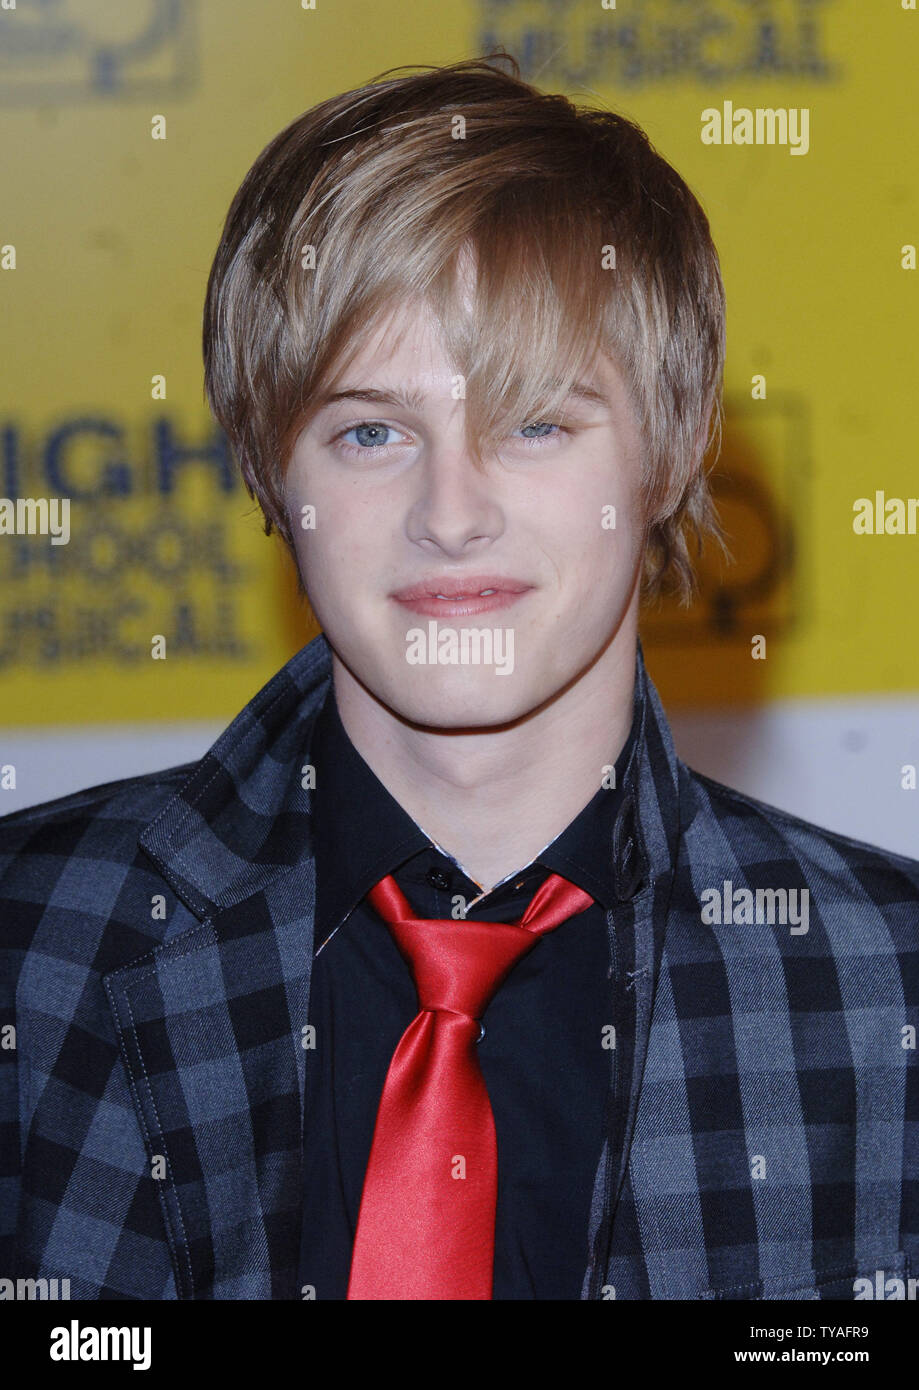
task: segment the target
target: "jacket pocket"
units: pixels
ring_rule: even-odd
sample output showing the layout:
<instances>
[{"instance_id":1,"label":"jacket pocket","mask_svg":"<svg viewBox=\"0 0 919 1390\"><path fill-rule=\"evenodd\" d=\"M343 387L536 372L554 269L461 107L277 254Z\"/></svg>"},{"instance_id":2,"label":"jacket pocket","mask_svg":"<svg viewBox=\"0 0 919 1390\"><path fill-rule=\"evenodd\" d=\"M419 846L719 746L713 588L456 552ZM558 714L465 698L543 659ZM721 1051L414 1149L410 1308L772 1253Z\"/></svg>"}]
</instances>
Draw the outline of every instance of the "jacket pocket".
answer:
<instances>
[{"instance_id":1,"label":"jacket pocket","mask_svg":"<svg viewBox=\"0 0 919 1390\"><path fill-rule=\"evenodd\" d=\"M881 1298L890 1301L897 1299L916 1298L916 1290L909 1287L909 1261L903 1251L843 1267L808 1270L780 1278L705 1290L700 1297L705 1300L822 1300L855 1301Z\"/></svg>"}]
</instances>

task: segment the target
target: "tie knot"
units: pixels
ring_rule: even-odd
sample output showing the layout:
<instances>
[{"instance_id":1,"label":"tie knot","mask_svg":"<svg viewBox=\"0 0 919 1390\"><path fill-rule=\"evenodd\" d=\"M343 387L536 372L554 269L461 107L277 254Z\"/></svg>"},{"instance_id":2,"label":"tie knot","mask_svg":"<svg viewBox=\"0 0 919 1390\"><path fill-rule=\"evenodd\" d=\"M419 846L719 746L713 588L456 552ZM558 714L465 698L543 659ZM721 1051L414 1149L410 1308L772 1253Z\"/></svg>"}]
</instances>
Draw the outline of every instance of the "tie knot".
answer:
<instances>
[{"instance_id":1,"label":"tie knot","mask_svg":"<svg viewBox=\"0 0 919 1390\"><path fill-rule=\"evenodd\" d=\"M518 960L533 948L538 938L519 926L483 921L409 919L389 922L388 926L411 969L416 986L420 1009L444 1010L480 1019L491 999Z\"/></svg>"},{"instance_id":2,"label":"tie knot","mask_svg":"<svg viewBox=\"0 0 919 1390\"><path fill-rule=\"evenodd\" d=\"M413 974L421 1010L444 1010L480 1019L491 999L517 962L531 950L540 936L592 903L591 896L554 873L541 886L518 924L483 921L417 918L392 876L387 876L369 892L369 901L387 925Z\"/></svg>"}]
</instances>

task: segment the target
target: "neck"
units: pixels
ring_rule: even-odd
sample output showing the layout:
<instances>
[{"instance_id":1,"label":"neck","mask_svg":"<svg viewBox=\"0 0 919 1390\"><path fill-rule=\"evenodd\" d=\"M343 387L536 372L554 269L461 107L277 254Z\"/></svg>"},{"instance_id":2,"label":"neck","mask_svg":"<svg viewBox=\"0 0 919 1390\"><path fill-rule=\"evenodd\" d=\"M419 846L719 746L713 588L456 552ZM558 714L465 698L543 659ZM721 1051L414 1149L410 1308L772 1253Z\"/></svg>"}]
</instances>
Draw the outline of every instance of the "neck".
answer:
<instances>
[{"instance_id":1,"label":"neck","mask_svg":"<svg viewBox=\"0 0 919 1390\"><path fill-rule=\"evenodd\" d=\"M350 740L381 782L422 829L457 861L483 892L532 861L579 814L601 786L602 767L614 764L630 732L633 705L637 625L625 621L599 657L555 698L510 725L457 732L408 723L368 693L333 653L333 676L337 709Z\"/></svg>"}]
</instances>

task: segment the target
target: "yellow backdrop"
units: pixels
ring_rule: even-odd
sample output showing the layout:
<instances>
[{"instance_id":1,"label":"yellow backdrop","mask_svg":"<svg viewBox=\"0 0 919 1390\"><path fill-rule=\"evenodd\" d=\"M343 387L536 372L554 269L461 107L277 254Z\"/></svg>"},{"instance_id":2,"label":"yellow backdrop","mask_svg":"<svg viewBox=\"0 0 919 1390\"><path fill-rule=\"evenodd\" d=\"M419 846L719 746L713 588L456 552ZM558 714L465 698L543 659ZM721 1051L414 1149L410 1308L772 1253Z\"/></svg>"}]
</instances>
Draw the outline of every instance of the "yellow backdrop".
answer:
<instances>
[{"instance_id":1,"label":"yellow backdrop","mask_svg":"<svg viewBox=\"0 0 919 1390\"><path fill-rule=\"evenodd\" d=\"M736 0L430 4L430 0L347 0L304 7L295 0L96 0L11 8L0 8L0 262L0 302L4 339L0 433L0 497L71 497L70 543L39 536L0 535L0 724L231 716L312 632L278 539L267 539L203 401L199 324L206 278L228 203L255 155L279 129L308 106L397 64L449 62L504 45L538 86L613 107L638 120L704 201L720 251L729 302L725 447L715 483L738 564L724 574L706 561L704 595L689 613L665 607L644 618L650 668L671 704L743 703L777 695L916 690L919 685L919 534L856 535L852 522L857 498L919 496L916 460L916 270L908 248L919 241L915 104L919 14L900 0ZM810 146L798 156L786 144L703 144L704 110L807 109ZM168 660L150 661L153 635L166 636ZM766 661L751 658L754 636L766 637ZM157 116L165 118L165 139L153 139Z\"/></svg>"}]
</instances>

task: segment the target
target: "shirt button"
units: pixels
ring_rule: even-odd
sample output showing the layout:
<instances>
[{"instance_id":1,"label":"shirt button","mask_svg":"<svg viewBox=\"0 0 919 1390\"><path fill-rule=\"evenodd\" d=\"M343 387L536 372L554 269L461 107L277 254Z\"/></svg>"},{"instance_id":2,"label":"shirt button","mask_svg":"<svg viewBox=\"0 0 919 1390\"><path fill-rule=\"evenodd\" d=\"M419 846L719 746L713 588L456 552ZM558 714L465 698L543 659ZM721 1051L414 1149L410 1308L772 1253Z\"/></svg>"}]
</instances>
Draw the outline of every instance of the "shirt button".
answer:
<instances>
[{"instance_id":1,"label":"shirt button","mask_svg":"<svg viewBox=\"0 0 919 1390\"><path fill-rule=\"evenodd\" d=\"M439 869L433 869L428 872L427 879L428 883L433 887L440 890L447 890L450 886L450 878L445 872Z\"/></svg>"}]
</instances>

